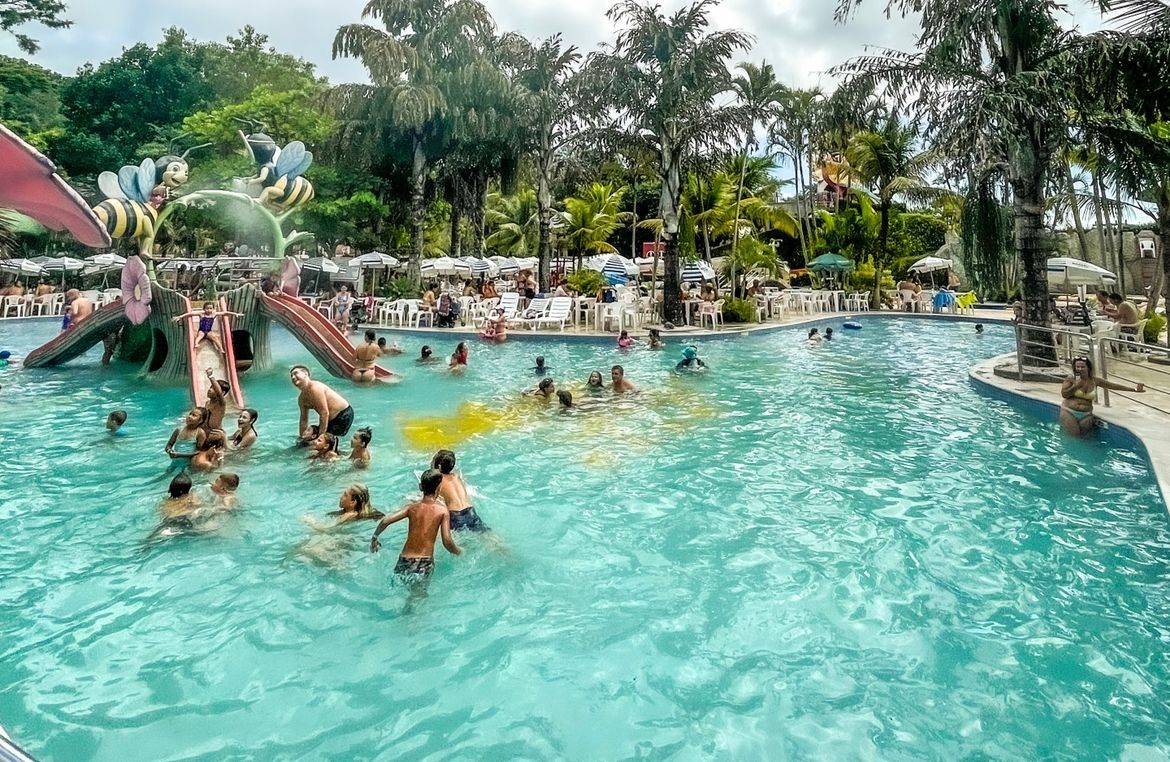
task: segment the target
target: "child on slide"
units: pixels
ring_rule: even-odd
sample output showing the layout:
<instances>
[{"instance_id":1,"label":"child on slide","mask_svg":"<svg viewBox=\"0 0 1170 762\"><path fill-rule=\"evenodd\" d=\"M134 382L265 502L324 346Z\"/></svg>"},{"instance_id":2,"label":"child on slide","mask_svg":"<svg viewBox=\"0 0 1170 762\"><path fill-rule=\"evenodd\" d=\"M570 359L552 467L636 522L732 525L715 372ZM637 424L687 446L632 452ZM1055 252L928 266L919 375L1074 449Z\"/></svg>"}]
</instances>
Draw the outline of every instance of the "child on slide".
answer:
<instances>
[{"instance_id":1,"label":"child on slide","mask_svg":"<svg viewBox=\"0 0 1170 762\"><path fill-rule=\"evenodd\" d=\"M244 314L227 311L217 311L213 302L208 301L204 303L202 311L192 311L178 316L172 319L176 322L194 317L199 317L198 332L195 342L196 346L204 340L210 340L218 352L222 353L225 351L221 334L217 329L216 319L225 315L243 318Z\"/></svg>"}]
</instances>

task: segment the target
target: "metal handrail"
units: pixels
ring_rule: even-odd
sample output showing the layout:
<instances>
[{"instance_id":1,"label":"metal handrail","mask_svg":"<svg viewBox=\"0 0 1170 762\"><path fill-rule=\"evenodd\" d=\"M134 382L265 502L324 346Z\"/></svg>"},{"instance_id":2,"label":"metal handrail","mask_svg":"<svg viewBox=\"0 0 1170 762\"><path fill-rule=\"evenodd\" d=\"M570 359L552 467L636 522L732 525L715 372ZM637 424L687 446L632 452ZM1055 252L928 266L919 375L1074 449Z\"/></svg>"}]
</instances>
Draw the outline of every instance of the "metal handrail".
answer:
<instances>
[{"instance_id":1,"label":"metal handrail","mask_svg":"<svg viewBox=\"0 0 1170 762\"><path fill-rule=\"evenodd\" d=\"M1062 337L1067 343L1067 347L1085 348L1085 353L1092 361L1099 377L1107 381L1111 377L1134 384L1142 383L1147 390L1170 398L1170 387L1155 386L1129 377L1121 372L1126 367L1141 368L1147 372L1170 376L1170 348L1126 338L1093 334L1067 328L1018 323L1015 327L1018 380L1024 381L1024 360L1036 360L1045 365L1052 365L1053 357L1026 353L1029 347L1054 347L1049 342L1026 338L1025 333L1045 334L1052 341ZM1168 365L1164 368L1145 362L1136 362L1127 356L1137 350L1146 355L1158 355L1166 357ZM1127 396L1127 400L1170 415L1170 406L1162 406ZM1106 407L1112 406L1109 388L1102 387L1102 404ZM1056 362L1058 368L1065 365L1058 356Z\"/></svg>"}]
</instances>

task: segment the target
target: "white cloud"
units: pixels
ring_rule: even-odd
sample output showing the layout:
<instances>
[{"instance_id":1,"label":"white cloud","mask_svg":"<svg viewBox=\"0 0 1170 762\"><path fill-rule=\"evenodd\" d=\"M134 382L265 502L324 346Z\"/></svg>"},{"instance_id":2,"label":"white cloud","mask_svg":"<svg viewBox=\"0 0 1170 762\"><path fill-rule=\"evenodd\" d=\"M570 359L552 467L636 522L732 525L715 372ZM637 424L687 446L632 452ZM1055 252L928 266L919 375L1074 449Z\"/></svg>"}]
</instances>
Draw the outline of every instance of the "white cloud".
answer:
<instances>
[{"instance_id":1,"label":"white cloud","mask_svg":"<svg viewBox=\"0 0 1170 762\"><path fill-rule=\"evenodd\" d=\"M331 61L330 47L338 26L358 21L364 0L178 0L153 4L138 0L71 1L67 16L76 23L71 29L58 31L29 26L26 31L41 41L42 51L33 59L41 65L68 74L89 60L96 63L118 55L122 49L138 42L157 43L165 26L180 26L198 40L222 40L248 23L267 35L278 49L307 58L334 82L364 80L363 67L351 60ZM871 47L913 48L916 21L884 17L885 0L868 0L850 23L838 26L833 17L836 0L726 0L713 13L713 23L720 28L740 28L755 36L754 48L742 57L772 62L784 82L797 86L832 85L827 70ZM605 15L611 0L485 0L501 30L514 30L535 38L561 32L566 40L586 51L613 37L613 26ZM1077 7L1071 20L1087 30L1097 27L1099 17L1086 7ZM0 53L21 56L11 37L0 36ZM666 0L664 7L670 10L683 6L682 0Z\"/></svg>"}]
</instances>

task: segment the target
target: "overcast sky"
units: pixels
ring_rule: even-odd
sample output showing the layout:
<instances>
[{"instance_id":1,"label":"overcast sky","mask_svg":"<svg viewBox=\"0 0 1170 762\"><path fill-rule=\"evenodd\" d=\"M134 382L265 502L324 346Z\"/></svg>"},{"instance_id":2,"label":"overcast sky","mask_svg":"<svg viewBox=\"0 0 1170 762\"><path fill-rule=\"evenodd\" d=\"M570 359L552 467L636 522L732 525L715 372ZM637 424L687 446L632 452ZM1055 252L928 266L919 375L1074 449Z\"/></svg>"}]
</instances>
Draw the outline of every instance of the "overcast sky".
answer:
<instances>
[{"instance_id":1,"label":"overcast sky","mask_svg":"<svg viewBox=\"0 0 1170 762\"><path fill-rule=\"evenodd\" d=\"M269 36L273 46L311 61L333 82L364 80L364 70L354 61L329 59L331 43L338 26L358 21L365 0L162 0L67 0L67 16L75 26L59 32L30 25L24 29L43 45L34 62L69 75L86 61L98 62L117 56L124 48L141 41L158 43L163 28L177 24L198 40L220 41L248 23ZM917 24L912 20L886 19L882 12L886 0L867 0L854 20L842 27L832 20L836 0L724 0L713 18L717 27L743 29L756 36L754 48L742 58L772 61L783 81L793 86L832 85L826 70L872 46L912 49ZM604 15L612 0L485 0L502 31L518 31L533 39L561 32L568 41L587 51L612 38L613 29ZM1069 21L1090 29L1097 25L1095 14L1081 7ZM10 36L0 35L0 53L23 57ZM663 0L663 6L672 10L684 4L679 0Z\"/></svg>"}]
</instances>

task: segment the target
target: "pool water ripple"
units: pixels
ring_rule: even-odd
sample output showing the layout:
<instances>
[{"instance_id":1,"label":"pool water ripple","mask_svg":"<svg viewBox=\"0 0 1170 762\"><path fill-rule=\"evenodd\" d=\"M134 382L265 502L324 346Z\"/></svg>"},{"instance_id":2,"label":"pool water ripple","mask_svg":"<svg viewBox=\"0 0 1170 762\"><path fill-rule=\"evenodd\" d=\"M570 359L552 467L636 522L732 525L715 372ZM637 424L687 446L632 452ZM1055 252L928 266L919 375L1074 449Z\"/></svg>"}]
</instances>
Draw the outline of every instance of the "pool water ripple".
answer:
<instances>
[{"instance_id":1,"label":"pool water ripple","mask_svg":"<svg viewBox=\"0 0 1170 762\"><path fill-rule=\"evenodd\" d=\"M394 358L406 381L391 389L342 389L374 433L374 468L306 464L289 446L297 416L284 368L308 356L283 333L274 337L275 371L245 379L249 404L261 410L257 449L235 462L243 511L212 534L146 543L167 478L161 447L186 405L184 390L139 382L126 366L101 370L94 352L58 371L0 370L0 522L0 722L36 755L49 759L152 759L310 757L617 759L636 758L1165 758L1170 752L1170 621L1170 525L1144 456L1100 441L1069 442L1053 424L976 393L965 377L971 363L1011 348L1010 332L997 326L977 338L967 325L876 321L812 350L795 330L701 346L712 372L698 377L671 373L678 347L660 353L556 342L473 348L471 366L462 378ZM411 601L391 573L401 531L389 529L381 555L368 554L369 524L338 535L313 534L299 518L323 518L347 483L365 481L383 510L410 496L431 451L413 448L404 427L434 417L480 432L455 444L477 506L497 537L467 537L459 560L441 553L428 598ZM539 379L527 368L541 350L559 384L568 383L581 407L567 415L516 394ZM644 391L634 398L591 397L582 387L588 372L617 362ZM50 323L0 322L0 346L22 354L54 333ZM106 411L128 409L130 437L111 441L100 433Z\"/></svg>"}]
</instances>

